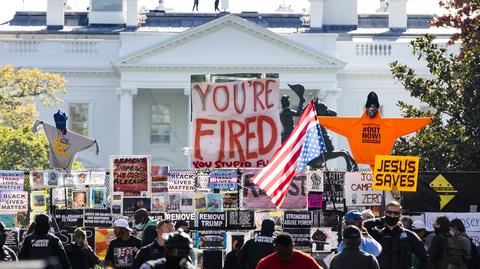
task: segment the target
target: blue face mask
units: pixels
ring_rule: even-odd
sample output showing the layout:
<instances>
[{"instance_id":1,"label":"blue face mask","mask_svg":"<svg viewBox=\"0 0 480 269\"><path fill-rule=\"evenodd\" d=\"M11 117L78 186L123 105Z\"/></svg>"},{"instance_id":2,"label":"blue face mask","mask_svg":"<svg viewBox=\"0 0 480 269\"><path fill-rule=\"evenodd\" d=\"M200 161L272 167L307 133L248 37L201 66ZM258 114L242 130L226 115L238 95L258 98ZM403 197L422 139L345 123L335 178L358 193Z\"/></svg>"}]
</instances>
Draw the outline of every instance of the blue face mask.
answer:
<instances>
[{"instance_id":1,"label":"blue face mask","mask_svg":"<svg viewBox=\"0 0 480 269\"><path fill-rule=\"evenodd\" d=\"M135 224L134 227L136 230L143 230L145 226L145 223L141 223L139 224Z\"/></svg>"}]
</instances>

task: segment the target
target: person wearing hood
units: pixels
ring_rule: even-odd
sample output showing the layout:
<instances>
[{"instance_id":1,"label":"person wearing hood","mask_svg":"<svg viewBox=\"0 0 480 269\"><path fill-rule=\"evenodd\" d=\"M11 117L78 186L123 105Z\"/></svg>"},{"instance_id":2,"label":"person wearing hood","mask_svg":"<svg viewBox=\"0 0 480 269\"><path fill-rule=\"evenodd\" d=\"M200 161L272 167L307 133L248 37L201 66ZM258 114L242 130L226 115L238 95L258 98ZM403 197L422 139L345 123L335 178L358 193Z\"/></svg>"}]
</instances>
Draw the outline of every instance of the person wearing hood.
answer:
<instances>
[{"instance_id":1,"label":"person wearing hood","mask_svg":"<svg viewBox=\"0 0 480 269\"><path fill-rule=\"evenodd\" d=\"M92 248L88 245L88 241L86 239L87 235L85 230L81 227L77 227L74 232L74 242L72 242L65 247L66 253L67 253L71 263L72 269L86 269L93 268L99 263L99 259L97 255L93 252Z\"/></svg>"},{"instance_id":2,"label":"person wearing hood","mask_svg":"<svg viewBox=\"0 0 480 269\"><path fill-rule=\"evenodd\" d=\"M259 261L270 254L274 252L274 238L273 236L275 224L272 219L263 219L260 235L254 237L246 242L242 248L240 255L241 269L255 269Z\"/></svg>"},{"instance_id":3,"label":"person wearing hood","mask_svg":"<svg viewBox=\"0 0 480 269\"><path fill-rule=\"evenodd\" d=\"M25 237L24 242L19 252L19 260L41 260L50 257L56 257L64 269L71 269L70 263L60 239L54 235L49 233L50 228L49 217L44 214L38 214L35 218L35 227L33 233Z\"/></svg>"},{"instance_id":4,"label":"person wearing hood","mask_svg":"<svg viewBox=\"0 0 480 269\"><path fill-rule=\"evenodd\" d=\"M0 256L0 261L18 261L17 256L13 250L7 246L5 244L7 236L6 232L8 231L5 226L3 222L0 221L0 245L1 249Z\"/></svg>"},{"instance_id":5,"label":"person wearing hood","mask_svg":"<svg viewBox=\"0 0 480 269\"><path fill-rule=\"evenodd\" d=\"M158 223L156 231L157 235L156 239L150 244L141 248L135 257L133 269L137 269L141 267L145 262L159 259L164 257L166 239L175 232L173 223L169 220L163 220Z\"/></svg>"},{"instance_id":6,"label":"person wearing hood","mask_svg":"<svg viewBox=\"0 0 480 269\"><path fill-rule=\"evenodd\" d=\"M427 254L422 242L415 233L404 228L402 226L400 222L401 212L401 205L396 201L391 201L386 206L385 217L370 220L363 223L363 225L374 239L382 245L382 250L380 254L377 258L381 269L411 269L411 257L413 253L419 259L420 263L418 268L422 269L426 268L427 262Z\"/></svg>"},{"instance_id":7,"label":"person wearing hood","mask_svg":"<svg viewBox=\"0 0 480 269\"><path fill-rule=\"evenodd\" d=\"M136 210L134 214L134 228L137 233L137 236L141 239L142 243L141 242L142 247L150 244L154 241L157 236L157 221L150 218L148 213L145 208L141 208Z\"/></svg>"}]
</instances>

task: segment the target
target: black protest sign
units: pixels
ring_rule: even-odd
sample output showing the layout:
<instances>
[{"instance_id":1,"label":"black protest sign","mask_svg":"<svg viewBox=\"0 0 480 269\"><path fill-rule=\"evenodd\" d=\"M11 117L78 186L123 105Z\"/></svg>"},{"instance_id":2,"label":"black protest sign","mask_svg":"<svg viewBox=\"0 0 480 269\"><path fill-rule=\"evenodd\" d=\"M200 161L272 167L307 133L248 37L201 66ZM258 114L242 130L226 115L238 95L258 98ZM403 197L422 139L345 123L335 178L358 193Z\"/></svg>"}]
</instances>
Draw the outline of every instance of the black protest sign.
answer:
<instances>
[{"instance_id":1,"label":"black protest sign","mask_svg":"<svg viewBox=\"0 0 480 269\"><path fill-rule=\"evenodd\" d=\"M84 212L85 220L84 218L85 226L88 227L97 227L108 228L112 227L112 214L110 209L85 209L85 214Z\"/></svg>"},{"instance_id":2,"label":"black protest sign","mask_svg":"<svg viewBox=\"0 0 480 269\"><path fill-rule=\"evenodd\" d=\"M226 232L224 231L199 231L197 232L196 241L196 247L200 249L225 249L226 245Z\"/></svg>"},{"instance_id":3,"label":"black protest sign","mask_svg":"<svg viewBox=\"0 0 480 269\"><path fill-rule=\"evenodd\" d=\"M128 216L133 216L134 212L139 209L141 208L145 208L149 213L151 209L151 198L139 197L124 197L123 200L123 215Z\"/></svg>"},{"instance_id":4,"label":"black protest sign","mask_svg":"<svg viewBox=\"0 0 480 269\"><path fill-rule=\"evenodd\" d=\"M307 211L300 212L290 211L286 211L288 212L284 212L284 216L282 224L284 229L309 228L312 226L312 216L311 212Z\"/></svg>"},{"instance_id":5,"label":"black protest sign","mask_svg":"<svg viewBox=\"0 0 480 269\"><path fill-rule=\"evenodd\" d=\"M324 173L324 199L327 209L332 209L335 202L335 208L343 208L345 175L345 172L336 172L328 171Z\"/></svg>"},{"instance_id":6,"label":"black protest sign","mask_svg":"<svg viewBox=\"0 0 480 269\"><path fill-rule=\"evenodd\" d=\"M227 214L227 229L230 230L243 230L245 229L249 230L251 229L255 229L255 216L254 211L242 210L243 211L238 210L240 211L228 211Z\"/></svg>"},{"instance_id":7,"label":"black protest sign","mask_svg":"<svg viewBox=\"0 0 480 269\"><path fill-rule=\"evenodd\" d=\"M9 230L10 231L5 231L6 236L6 240L4 245L9 247L14 251L17 253L18 253L19 249L19 231Z\"/></svg>"},{"instance_id":8,"label":"black protest sign","mask_svg":"<svg viewBox=\"0 0 480 269\"><path fill-rule=\"evenodd\" d=\"M69 243L75 242L74 232L76 228L70 227L61 227L59 232L54 234L61 240L61 241L64 245L71 244ZM87 237L86 238L89 245L93 249L95 249L95 228L84 228L86 232Z\"/></svg>"},{"instance_id":9,"label":"black protest sign","mask_svg":"<svg viewBox=\"0 0 480 269\"><path fill-rule=\"evenodd\" d=\"M196 214L194 213L170 213L164 212L166 213L156 213L152 214L154 217L160 221L168 219L174 222L181 220L186 221L189 223L190 228L194 227L196 218Z\"/></svg>"},{"instance_id":10,"label":"black protest sign","mask_svg":"<svg viewBox=\"0 0 480 269\"><path fill-rule=\"evenodd\" d=\"M404 210L411 212L470 212L471 205L480 208L480 197L478 194L478 180L480 177L480 172L420 172L417 184L417 192L402 192L402 205Z\"/></svg>"},{"instance_id":11,"label":"black protest sign","mask_svg":"<svg viewBox=\"0 0 480 269\"><path fill-rule=\"evenodd\" d=\"M284 232L289 233L292 237L294 242L295 248L295 249L307 252L311 252L311 245L312 243L310 239L310 229L284 229Z\"/></svg>"},{"instance_id":12,"label":"black protest sign","mask_svg":"<svg viewBox=\"0 0 480 269\"><path fill-rule=\"evenodd\" d=\"M195 228L198 230L210 230L225 229L226 227L226 216L225 212L202 212L197 214L197 216Z\"/></svg>"},{"instance_id":13,"label":"black protest sign","mask_svg":"<svg viewBox=\"0 0 480 269\"><path fill-rule=\"evenodd\" d=\"M57 209L55 212L55 217L56 221L60 226L65 227L67 226L72 227L80 227L84 226L84 214L83 209Z\"/></svg>"}]
</instances>

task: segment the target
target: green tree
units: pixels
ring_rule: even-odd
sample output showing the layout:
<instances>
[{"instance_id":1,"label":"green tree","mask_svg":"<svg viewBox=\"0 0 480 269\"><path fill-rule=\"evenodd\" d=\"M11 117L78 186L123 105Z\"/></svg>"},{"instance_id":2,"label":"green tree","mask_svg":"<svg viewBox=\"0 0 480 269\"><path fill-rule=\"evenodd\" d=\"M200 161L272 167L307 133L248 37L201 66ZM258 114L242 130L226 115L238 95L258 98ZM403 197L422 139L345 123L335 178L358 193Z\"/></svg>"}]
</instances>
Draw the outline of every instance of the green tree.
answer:
<instances>
[{"instance_id":1,"label":"green tree","mask_svg":"<svg viewBox=\"0 0 480 269\"><path fill-rule=\"evenodd\" d=\"M418 76L414 69L396 61L390 64L392 73L395 79L399 80L410 94L431 107L428 111L422 111L404 102L397 103L406 117L430 116L434 120L428 127L422 130L415 136L400 139L395 145L394 154L399 155L417 155L421 157L420 165L422 170L433 171L465 171L480 170L480 30L480 0L444 0L439 4L448 11L445 15L437 18L431 22L432 26L439 27L452 27L458 30L451 38L446 48L437 45L434 35L425 35L411 42L415 56L426 61L429 72L432 76L428 78ZM459 48L456 53L448 54L448 48L453 45Z\"/></svg>"}]
</instances>

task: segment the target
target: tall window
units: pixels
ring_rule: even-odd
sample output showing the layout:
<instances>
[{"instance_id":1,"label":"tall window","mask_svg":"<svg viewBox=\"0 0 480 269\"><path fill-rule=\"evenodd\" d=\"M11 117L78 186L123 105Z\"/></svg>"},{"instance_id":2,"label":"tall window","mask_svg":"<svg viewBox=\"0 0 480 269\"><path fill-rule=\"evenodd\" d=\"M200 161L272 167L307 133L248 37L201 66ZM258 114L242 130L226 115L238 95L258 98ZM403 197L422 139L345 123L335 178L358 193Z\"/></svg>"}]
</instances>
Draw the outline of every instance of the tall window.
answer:
<instances>
[{"instance_id":1,"label":"tall window","mask_svg":"<svg viewBox=\"0 0 480 269\"><path fill-rule=\"evenodd\" d=\"M153 144L170 143L171 118L170 106L164 105L152 104L150 114L151 115L150 122L150 142Z\"/></svg>"},{"instance_id":2,"label":"tall window","mask_svg":"<svg viewBox=\"0 0 480 269\"><path fill-rule=\"evenodd\" d=\"M68 103L68 129L76 133L80 134L84 136L89 136L89 109L90 103Z\"/></svg>"},{"instance_id":3,"label":"tall window","mask_svg":"<svg viewBox=\"0 0 480 269\"><path fill-rule=\"evenodd\" d=\"M92 0L92 11L122 11L122 0Z\"/></svg>"}]
</instances>

